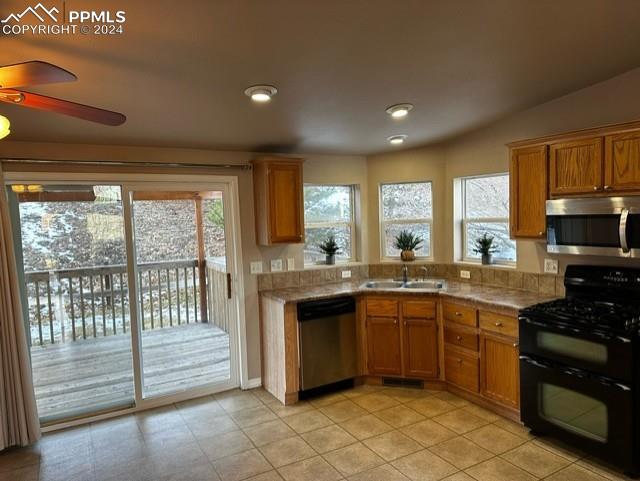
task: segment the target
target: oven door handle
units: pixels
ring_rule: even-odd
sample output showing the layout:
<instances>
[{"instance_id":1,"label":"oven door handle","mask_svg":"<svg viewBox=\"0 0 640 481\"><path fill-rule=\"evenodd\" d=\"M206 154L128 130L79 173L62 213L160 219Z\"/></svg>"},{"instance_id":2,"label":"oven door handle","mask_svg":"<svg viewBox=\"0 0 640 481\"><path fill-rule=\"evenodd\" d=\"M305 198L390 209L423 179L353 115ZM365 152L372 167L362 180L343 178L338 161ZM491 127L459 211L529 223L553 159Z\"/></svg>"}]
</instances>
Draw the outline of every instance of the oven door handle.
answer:
<instances>
[{"instance_id":1,"label":"oven door handle","mask_svg":"<svg viewBox=\"0 0 640 481\"><path fill-rule=\"evenodd\" d=\"M565 331L582 332L577 328L564 328L561 326L535 321L527 317L521 316L519 319L525 322L530 325L545 329L556 329L561 331ZM600 332L590 332L589 335L601 340L608 341L618 341L626 344L631 342L631 339L625 337L612 335L608 335Z\"/></svg>"},{"instance_id":2,"label":"oven door handle","mask_svg":"<svg viewBox=\"0 0 640 481\"><path fill-rule=\"evenodd\" d=\"M622 208L621 213L619 227L619 237L621 248L624 253L629 253L630 251L628 244L627 235L627 229L629 212L629 208Z\"/></svg>"},{"instance_id":3,"label":"oven door handle","mask_svg":"<svg viewBox=\"0 0 640 481\"><path fill-rule=\"evenodd\" d=\"M544 369L550 369L552 366L546 363L539 361L533 359L525 355L520 355L519 358L522 361L528 364Z\"/></svg>"}]
</instances>

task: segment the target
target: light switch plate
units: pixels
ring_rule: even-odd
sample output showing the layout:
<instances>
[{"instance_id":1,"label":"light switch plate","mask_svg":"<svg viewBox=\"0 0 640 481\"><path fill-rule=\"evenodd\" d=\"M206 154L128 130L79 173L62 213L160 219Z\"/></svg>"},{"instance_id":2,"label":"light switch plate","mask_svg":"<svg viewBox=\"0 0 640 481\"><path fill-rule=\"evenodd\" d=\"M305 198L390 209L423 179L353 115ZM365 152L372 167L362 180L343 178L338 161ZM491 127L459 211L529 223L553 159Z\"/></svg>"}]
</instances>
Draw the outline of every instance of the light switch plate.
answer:
<instances>
[{"instance_id":1,"label":"light switch plate","mask_svg":"<svg viewBox=\"0 0 640 481\"><path fill-rule=\"evenodd\" d=\"M351 274L351 270L345 270L341 271L341 277L344 279L351 278L352 272Z\"/></svg>"},{"instance_id":2,"label":"light switch plate","mask_svg":"<svg viewBox=\"0 0 640 481\"><path fill-rule=\"evenodd\" d=\"M470 279L470 271L466 270L460 270L460 277L464 279Z\"/></svg>"},{"instance_id":3,"label":"light switch plate","mask_svg":"<svg viewBox=\"0 0 640 481\"><path fill-rule=\"evenodd\" d=\"M545 258L544 263L544 272L550 274L558 274L558 261L554 259L549 258Z\"/></svg>"},{"instance_id":4,"label":"light switch plate","mask_svg":"<svg viewBox=\"0 0 640 481\"><path fill-rule=\"evenodd\" d=\"M250 263L250 270L251 274L259 274L263 272L263 262L261 261L254 261Z\"/></svg>"},{"instance_id":5,"label":"light switch plate","mask_svg":"<svg viewBox=\"0 0 640 481\"><path fill-rule=\"evenodd\" d=\"M283 269L283 263L282 259L275 259L270 261L271 272L281 272Z\"/></svg>"},{"instance_id":6,"label":"light switch plate","mask_svg":"<svg viewBox=\"0 0 640 481\"><path fill-rule=\"evenodd\" d=\"M287 261L287 270L291 271L294 270L295 270L295 259L293 258L288 258Z\"/></svg>"}]
</instances>

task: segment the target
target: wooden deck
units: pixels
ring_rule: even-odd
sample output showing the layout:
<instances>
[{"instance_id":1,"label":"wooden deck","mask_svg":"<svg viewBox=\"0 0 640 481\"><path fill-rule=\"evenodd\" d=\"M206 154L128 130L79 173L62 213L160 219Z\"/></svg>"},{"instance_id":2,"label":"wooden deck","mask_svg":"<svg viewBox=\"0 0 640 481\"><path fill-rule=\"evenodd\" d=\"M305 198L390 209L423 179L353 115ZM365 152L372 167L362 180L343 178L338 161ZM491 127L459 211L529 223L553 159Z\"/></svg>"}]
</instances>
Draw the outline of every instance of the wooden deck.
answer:
<instances>
[{"instance_id":1,"label":"wooden deck","mask_svg":"<svg viewBox=\"0 0 640 481\"><path fill-rule=\"evenodd\" d=\"M130 335L119 335L44 346L34 346L31 350L35 391L40 418L46 420L65 417L122 406L132 405L134 397ZM229 379L230 373L229 335L210 323L198 323L142 332L142 345L145 397L171 393Z\"/></svg>"}]
</instances>

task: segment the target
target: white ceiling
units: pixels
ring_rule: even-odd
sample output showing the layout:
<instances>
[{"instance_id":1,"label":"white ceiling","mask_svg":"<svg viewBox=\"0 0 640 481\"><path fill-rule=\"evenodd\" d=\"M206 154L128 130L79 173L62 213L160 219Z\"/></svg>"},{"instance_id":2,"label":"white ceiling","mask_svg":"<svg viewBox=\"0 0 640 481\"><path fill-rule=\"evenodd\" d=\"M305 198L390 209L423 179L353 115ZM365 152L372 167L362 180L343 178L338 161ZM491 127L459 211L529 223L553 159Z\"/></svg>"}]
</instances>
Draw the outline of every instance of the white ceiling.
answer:
<instances>
[{"instance_id":1,"label":"white ceiling","mask_svg":"<svg viewBox=\"0 0 640 481\"><path fill-rule=\"evenodd\" d=\"M640 65L640 9L636 0L330 0L156 0L150 1L102 0L87 2L73 1L73 7L123 9L127 11L126 34L112 37L1 37L0 61L2 65L37 59L55 63L77 74L77 83L42 86L32 91L123 112L129 119L122 127L107 127L49 113L0 104L0 113L12 119L12 140L20 140L314 153L369 153L391 150L385 137L399 133L409 134L408 147L447 139L511 113L606 79ZM259 83L275 84L280 92L269 105L255 105L242 93L246 87ZM415 106L408 119L393 122L383 111L389 104L411 101ZM0 14L24 9L30 0L2 0Z\"/></svg>"}]
</instances>

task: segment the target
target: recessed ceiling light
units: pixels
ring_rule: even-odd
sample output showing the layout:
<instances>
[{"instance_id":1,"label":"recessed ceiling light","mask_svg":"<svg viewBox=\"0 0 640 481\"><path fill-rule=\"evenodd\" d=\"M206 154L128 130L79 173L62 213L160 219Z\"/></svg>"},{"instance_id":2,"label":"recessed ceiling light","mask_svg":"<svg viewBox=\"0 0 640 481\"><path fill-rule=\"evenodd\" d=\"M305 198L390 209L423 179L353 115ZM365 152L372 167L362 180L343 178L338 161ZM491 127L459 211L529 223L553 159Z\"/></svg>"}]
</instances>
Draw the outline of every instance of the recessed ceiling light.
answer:
<instances>
[{"instance_id":1,"label":"recessed ceiling light","mask_svg":"<svg viewBox=\"0 0 640 481\"><path fill-rule=\"evenodd\" d=\"M397 119L406 117L411 110L413 109L413 105L408 103L399 104L393 105L387 108L386 111L392 118Z\"/></svg>"},{"instance_id":2,"label":"recessed ceiling light","mask_svg":"<svg viewBox=\"0 0 640 481\"><path fill-rule=\"evenodd\" d=\"M244 91L245 95L249 96L253 101L262 103L270 101L273 96L277 93L277 88L273 86L267 85L256 85L248 88Z\"/></svg>"},{"instance_id":3,"label":"recessed ceiling light","mask_svg":"<svg viewBox=\"0 0 640 481\"><path fill-rule=\"evenodd\" d=\"M398 135L394 135L387 138L390 144L395 145L399 145L403 144L408 135L403 134L400 134Z\"/></svg>"},{"instance_id":4,"label":"recessed ceiling light","mask_svg":"<svg viewBox=\"0 0 640 481\"><path fill-rule=\"evenodd\" d=\"M2 139L10 134L10 120L5 117L1 115L0 116L0 139Z\"/></svg>"}]
</instances>

